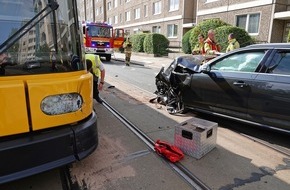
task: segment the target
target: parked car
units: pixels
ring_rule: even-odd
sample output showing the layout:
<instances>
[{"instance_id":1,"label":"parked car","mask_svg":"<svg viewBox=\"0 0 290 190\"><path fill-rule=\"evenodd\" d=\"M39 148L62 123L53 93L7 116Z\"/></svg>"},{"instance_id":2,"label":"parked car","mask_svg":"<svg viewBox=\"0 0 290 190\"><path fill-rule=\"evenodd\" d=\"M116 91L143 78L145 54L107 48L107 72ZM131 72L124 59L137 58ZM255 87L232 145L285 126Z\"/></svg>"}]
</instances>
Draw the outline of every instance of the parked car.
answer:
<instances>
[{"instance_id":1,"label":"parked car","mask_svg":"<svg viewBox=\"0 0 290 190\"><path fill-rule=\"evenodd\" d=\"M40 68L41 66L41 65L40 61L36 60L29 60L31 61L26 61L23 65L23 69L27 69Z\"/></svg>"},{"instance_id":2,"label":"parked car","mask_svg":"<svg viewBox=\"0 0 290 190\"><path fill-rule=\"evenodd\" d=\"M270 43L247 46L219 56L205 63L204 56L192 56L192 55L177 57L166 70L163 67L156 77L157 95L157 101L167 105L167 110L171 113L182 113L189 109L207 113L240 121L285 132L290 133L290 44L283 43L277 44Z\"/></svg>"}]
</instances>

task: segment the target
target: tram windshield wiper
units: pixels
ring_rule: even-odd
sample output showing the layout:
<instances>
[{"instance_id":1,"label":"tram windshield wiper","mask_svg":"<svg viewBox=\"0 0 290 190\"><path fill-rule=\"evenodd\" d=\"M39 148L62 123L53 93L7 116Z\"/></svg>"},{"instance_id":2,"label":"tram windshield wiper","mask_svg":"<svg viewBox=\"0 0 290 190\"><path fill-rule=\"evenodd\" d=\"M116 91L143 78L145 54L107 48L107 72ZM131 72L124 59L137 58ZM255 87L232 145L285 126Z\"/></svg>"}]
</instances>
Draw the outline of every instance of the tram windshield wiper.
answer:
<instances>
[{"instance_id":1,"label":"tram windshield wiper","mask_svg":"<svg viewBox=\"0 0 290 190\"><path fill-rule=\"evenodd\" d=\"M43 9L37 14L32 18L24 25L12 35L2 44L0 46L0 54L4 52L8 49L18 40L29 31L33 27L46 17L48 15L52 12L58 9L59 5L55 0L49 0L49 2L44 9ZM45 12L47 12L43 15L41 15Z\"/></svg>"}]
</instances>

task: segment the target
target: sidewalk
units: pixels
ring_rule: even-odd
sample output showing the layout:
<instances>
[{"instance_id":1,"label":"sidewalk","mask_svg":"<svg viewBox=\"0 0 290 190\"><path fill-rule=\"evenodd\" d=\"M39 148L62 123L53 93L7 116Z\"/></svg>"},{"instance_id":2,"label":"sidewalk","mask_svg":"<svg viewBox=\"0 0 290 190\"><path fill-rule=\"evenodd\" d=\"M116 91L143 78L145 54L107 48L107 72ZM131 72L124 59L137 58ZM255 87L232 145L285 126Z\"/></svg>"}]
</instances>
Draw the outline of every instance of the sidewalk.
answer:
<instances>
[{"instance_id":1,"label":"sidewalk","mask_svg":"<svg viewBox=\"0 0 290 190\"><path fill-rule=\"evenodd\" d=\"M131 64L139 65L144 66L160 68L163 66L167 66L175 59L173 58L179 55L183 55L182 53L176 54L171 54L167 57L153 57L152 55L144 53L135 53L133 52L131 56ZM115 52L112 56L112 58L113 60L125 62L125 53Z\"/></svg>"}]
</instances>

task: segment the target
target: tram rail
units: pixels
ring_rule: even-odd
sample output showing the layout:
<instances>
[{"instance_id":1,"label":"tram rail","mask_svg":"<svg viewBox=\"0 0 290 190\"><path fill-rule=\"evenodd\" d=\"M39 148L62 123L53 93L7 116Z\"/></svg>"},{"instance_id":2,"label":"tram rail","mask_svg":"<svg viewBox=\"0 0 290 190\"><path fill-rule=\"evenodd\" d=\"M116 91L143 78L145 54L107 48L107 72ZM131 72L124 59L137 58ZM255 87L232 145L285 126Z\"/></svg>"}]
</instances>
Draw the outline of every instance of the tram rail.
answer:
<instances>
[{"instance_id":1,"label":"tram rail","mask_svg":"<svg viewBox=\"0 0 290 190\"><path fill-rule=\"evenodd\" d=\"M103 106L110 112L118 119L132 132L142 141L146 144L151 151L155 152L154 147L155 142L150 138L136 126L132 123L125 117L105 101L103 99ZM168 160L161 156L168 165L170 167L178 174L196 190L210 190L210 188L200 180L184 166L182 164L178 162L176 163L172 163Z\"/></svg>"},{"instance_id":2,"label":"tram rail","mask_svg":"<svg viewBox=\"0 0 290 190\"><path fill-rule=\"evenodd\" d=\"M111 113L123 124L143 142L144 142L151 151L155 152L154 146L155 142L141 130L135 125L131 122L123 115L115 109L108 103L103 99L103 106ZM170 168L171 168L190 185L193 189L198 190L210 190L210 188L205 184L190 171L180 162L172 163L164 157L159 155L160 158L164 160ZM59 171L62 183L63 190L87 190L86 183L85 185L85 181L82 186L73 181L69 171L69 166L66 166L59 169ZM262 145L272 149L287 156L290 156L290 152L288 151L273 145L258 138L236 131L236 132L245 137L255 142L262 144Z\"/></svg>"}]
</instances>

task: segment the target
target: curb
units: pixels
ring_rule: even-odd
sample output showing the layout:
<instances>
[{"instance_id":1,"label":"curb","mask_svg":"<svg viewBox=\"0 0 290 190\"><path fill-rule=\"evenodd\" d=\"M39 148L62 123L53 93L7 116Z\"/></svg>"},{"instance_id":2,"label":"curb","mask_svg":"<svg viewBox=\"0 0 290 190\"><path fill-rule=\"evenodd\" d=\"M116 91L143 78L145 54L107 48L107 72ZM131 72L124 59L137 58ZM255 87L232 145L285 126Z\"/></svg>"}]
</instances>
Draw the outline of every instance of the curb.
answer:
<instances>
[{"instance_id":1,"label":"curb","mask_svg":"<svg viewBox=\"0 0 290 190\"><path fill-rule=\"evenodd\" d=\"M145 66L145 63L133 60L131 60L130 63L131 64L142 66ZM120 62L124 62L125 64L125 59L119 58L112 58L112 60L119 61Z\"/></svg>"}]
</instances>

